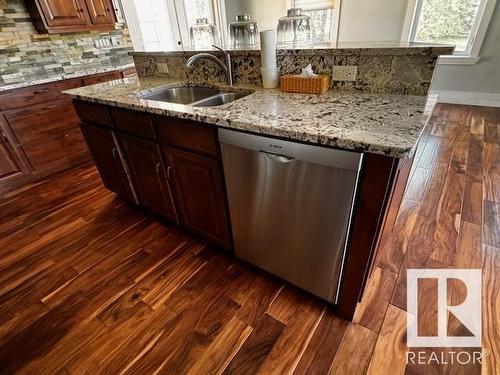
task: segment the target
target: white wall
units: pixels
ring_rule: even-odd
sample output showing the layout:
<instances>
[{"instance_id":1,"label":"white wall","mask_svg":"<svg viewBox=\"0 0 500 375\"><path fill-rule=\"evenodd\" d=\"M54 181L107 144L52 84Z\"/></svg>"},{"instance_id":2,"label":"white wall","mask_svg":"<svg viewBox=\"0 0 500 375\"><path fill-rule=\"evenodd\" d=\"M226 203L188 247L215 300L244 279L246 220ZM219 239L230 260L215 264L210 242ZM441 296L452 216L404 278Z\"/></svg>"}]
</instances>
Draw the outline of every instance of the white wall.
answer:
<instances>
[{"instance_id":1,"label":"white wall","mask_svg":"<svg viewBox=\"0 0 500 375\"><path fill-rule=\"evenodd\" d=\"M343 0L341 6L339 30L338 38L339 42L371 42L378 41L389 42L400 41L406 14L408 0Z\"/></svg>"},{"instance_id":2,"label":"white wall","mask_svg":"<svg viewBox=\"0 0 500 375\"><path fill-rule=\"evenodd\" d=\"M495 9L479 55L481 60L475 65L439 65L435 72L432 85L430 90L437 91L450 91L480 93L500 94L500 7L500 1L497 1ZM500 102L500 96L499 94L498 99Z\"/></svg>"}]
</instances>

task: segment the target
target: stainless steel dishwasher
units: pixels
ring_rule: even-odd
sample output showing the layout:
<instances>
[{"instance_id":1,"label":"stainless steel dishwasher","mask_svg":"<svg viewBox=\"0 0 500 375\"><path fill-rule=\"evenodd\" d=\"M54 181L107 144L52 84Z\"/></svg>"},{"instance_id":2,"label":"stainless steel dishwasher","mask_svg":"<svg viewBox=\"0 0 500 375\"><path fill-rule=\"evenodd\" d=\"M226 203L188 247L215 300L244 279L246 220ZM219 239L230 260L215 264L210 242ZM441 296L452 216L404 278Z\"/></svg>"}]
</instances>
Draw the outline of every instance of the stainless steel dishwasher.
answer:
<instances>
[{"instance_id":1,"label":"stainless steel dishwasher","mask_svg":"<svg viewBox=\"0 0 500 375\"><path fill-rule=\"evenodd\" d=\"M338 292L362 159L362 154L307 145L227 130L219 128L219 137L222 147L223 162L236 255L241 258L314 294L333 303L337 302Z\"/></svg>"}]
</instances>

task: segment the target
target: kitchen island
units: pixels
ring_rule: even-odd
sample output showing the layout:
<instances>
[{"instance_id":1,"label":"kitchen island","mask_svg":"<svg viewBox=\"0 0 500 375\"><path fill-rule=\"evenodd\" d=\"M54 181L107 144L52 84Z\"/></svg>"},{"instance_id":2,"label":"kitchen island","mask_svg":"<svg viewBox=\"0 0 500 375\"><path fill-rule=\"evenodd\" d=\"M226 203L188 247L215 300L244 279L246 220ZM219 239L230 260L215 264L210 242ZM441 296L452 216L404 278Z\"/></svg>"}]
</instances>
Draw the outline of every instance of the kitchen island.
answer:
<instances>
[{"instance_id":1,"label":"kitchen island","mask_svg":"<svg viewBox=\"0 0 500 375\"><path fill-rule=\"evenodd\" d=\"M413 154L427 119L424 109L427 100L424 96L331 91L323 95L288 94L246 85L229 86L217 85L218 90L242 93L246 96L231 103L215 107L198 107L143 99L144 95L167 85L179 86L190 85L176 80L143 78L121 80L67 91L75 101L75 105L82 122L82 129L103 181L108 188L142 206L184 226L227 249L233 249L231 226L218 133L218 128L222 128L305 144L356 152L362 156L362 160L347 243L336 307L337 311L346 318L352 319L356 305L360 299L374 259L392 230L411 168Z\"/></svg>"}]
</instances>

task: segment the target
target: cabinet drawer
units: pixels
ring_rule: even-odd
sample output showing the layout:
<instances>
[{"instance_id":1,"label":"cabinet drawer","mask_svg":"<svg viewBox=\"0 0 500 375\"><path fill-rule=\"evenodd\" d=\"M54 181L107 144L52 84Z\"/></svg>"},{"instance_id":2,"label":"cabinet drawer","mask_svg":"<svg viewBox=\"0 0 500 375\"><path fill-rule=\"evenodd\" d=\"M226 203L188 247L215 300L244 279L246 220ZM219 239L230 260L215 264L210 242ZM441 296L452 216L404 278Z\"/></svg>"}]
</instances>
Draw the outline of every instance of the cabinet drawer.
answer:
<instances>
[{"instance_id":1,"label":"cabinet drawer","mask_svg":"<svg viewBox=\"0 0 500 375\"><path fill-rule=\"evenodd\" d=\"M150 117L148 114L140 112L119 108L110 108L111 115L114 122L116 128L124 132L144 138L150 140L154 140L154 133Z\"/></svg>"},{"instance_id":2,"label":"cabinet drawer","mask_svg":"<svg viewBox=\"0 0 500 375\"><path fill-rule=\"evenodd\" d=\"M109 72L86 77L83 78L83 82L84 86L90 85L107 82L110 81L120 79L122 78L122 73L119 71L112 71L114 72Z\"/></svg>"},{"instance_id":3,"label":"cabinet drawer","mask_svg":"<svg viewBox=\"0 0 500 375\"><path fill-rule=\"evenodd\" d=\"M114 127L113 123L108 107L103 105L81 101L75 100L73 103L76 109L76 111L81 120L84 122L92 124L96 124L108 127Z\"/></svg>"},{"instance_id":4,"label":"cabinet drawer","mask_svg":"<svg viewBox=\"0 0 500 375\"><path fill-rule=\"evenodd\" d=\"M184 149L193 151L214 157L218 155L217 133L215 127L207 125L199 125L191 121L167 118L165 117L155 116L153 120L156 129L156 133L162 144L177 147Z\"/></svg>"},{"instance_id":5,"label":"cabinet drawer","mask_svg":"<svg viewBox=\"0 0 500 375\"><path fill-rule=\"evenodd\" d=\"M78 117L70 99L67 98L36 105L21 109L13 110L4 113L5 117L16 136L18 140L21 144L40 138L44 138L59 132L64 129L78 128Z\"/></svg>"},{"instance_id":6,"label":"cabinet drawer","mask_svg":"<svg viewBox=\"0 0 500 375\"><path fill-rule=\"evenodd\" d=\"M7 92L0 95L0 110L8 110L27 106L67 97L62 91L74 88L81 87L82 83L82 79L72 79L68 80L44 85L39 85L30 87Z\"/></svg>"},{"instance_id":7,"label":"cabinet drawer","mask_svg":"<svg viewBox=\"0 0 500 375\"><path fill-rule=\"evenodd\" d=\"M76 128L40 139L31 141L22 146L36 173L40 173L64 168L65 167L90 158L88 152L85 142L81 133L80 129Z\"/></svg>"}]
</instances>

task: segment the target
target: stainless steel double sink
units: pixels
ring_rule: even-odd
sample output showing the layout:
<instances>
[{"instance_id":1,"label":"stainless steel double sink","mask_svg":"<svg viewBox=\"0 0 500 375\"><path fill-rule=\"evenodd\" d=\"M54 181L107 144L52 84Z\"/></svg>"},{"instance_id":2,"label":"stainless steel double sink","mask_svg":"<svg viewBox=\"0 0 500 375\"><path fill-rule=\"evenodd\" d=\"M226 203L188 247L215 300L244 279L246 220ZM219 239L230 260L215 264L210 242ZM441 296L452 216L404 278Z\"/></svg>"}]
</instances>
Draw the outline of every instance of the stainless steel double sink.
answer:
<instances>
[{"instance_id":1,"label":"stainless steel double sink","mask_svg":"<svg viewBox=\"0 0 500 375\"><path fill-rule=\"evenodd\" d=\"M252 92L221 92L218 88L208 87L184 86L173 86L156 89L152 92L148 91L147 93L138 93L141 99L164 102L188 105L199 107L209 107L223 105L234 101L250 94Z\"/></svg>"}]
</instances>

